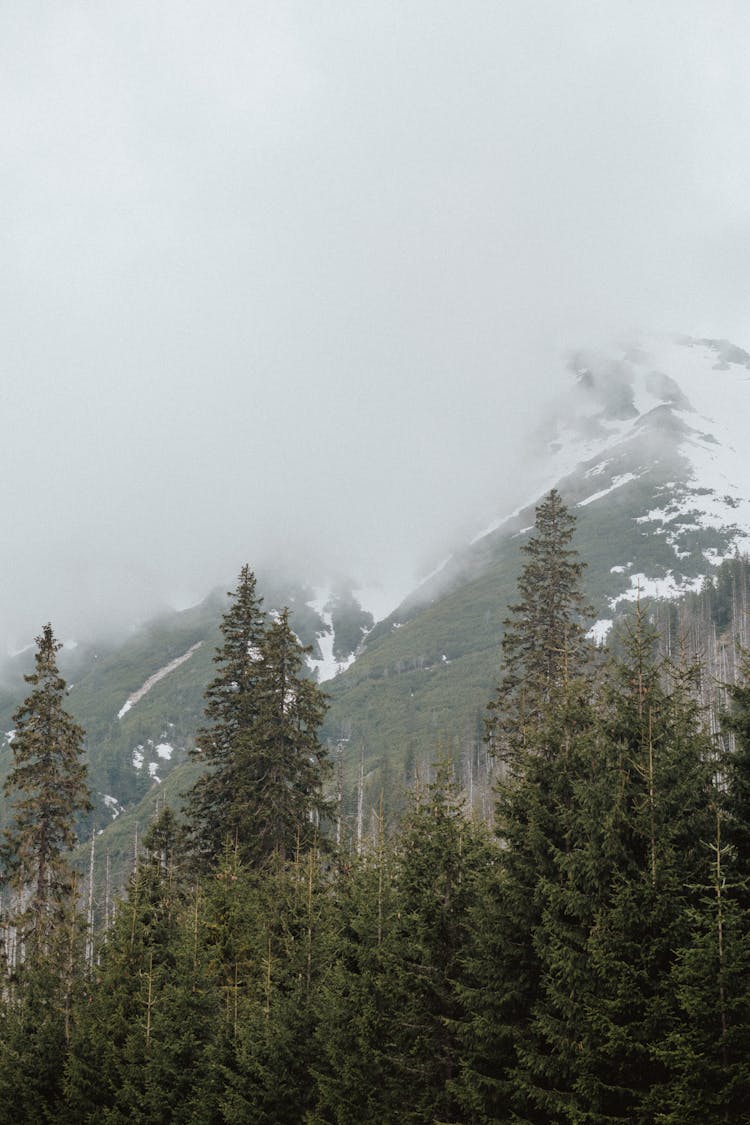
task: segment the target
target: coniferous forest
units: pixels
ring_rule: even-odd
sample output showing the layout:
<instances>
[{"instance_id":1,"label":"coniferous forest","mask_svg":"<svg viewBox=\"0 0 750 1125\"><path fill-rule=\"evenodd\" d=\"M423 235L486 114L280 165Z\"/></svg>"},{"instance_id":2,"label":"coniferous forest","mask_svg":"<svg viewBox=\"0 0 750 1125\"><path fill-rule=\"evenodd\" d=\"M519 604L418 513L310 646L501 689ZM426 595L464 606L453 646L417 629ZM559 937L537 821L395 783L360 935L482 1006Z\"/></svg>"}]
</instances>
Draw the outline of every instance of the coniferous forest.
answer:
<instances>
[{"instance_id":1,"label":"coniferous forest","mask_svg":"<svg viewBox=\"0 0 750 1125\"><path fill-rule=\"evenodd\" d=\"M436 748L434 769L413 786L406 815L394 826L382 810L373 836L348 838L337 818L335 773L319 737L326 696L306 674L305 655L287 612L266 615L250 568L244 567L226 613L195 754L206 766L179 810L164 806L139 841L130 884L97 918L70 861L77 816L88 808L82 731L66 713L51 626L41 633L27 697L15 716L14 765L5 790L14 815L3 844L0 1123L187 1125L421 1123L500 1125L655 1123L682 1125L750 1121L750 669L725 689L728 702L718 724L705 714L701 684L708 674L677 640L665 649L647 609L637 605L609 654L591 646L573 518L554 490L537 509L536 530L525 546L517 600L508 611L495 695L487 701L486 742L496 769L492 824L468 815L450 763Z\"/></svg>"}]
</instances>

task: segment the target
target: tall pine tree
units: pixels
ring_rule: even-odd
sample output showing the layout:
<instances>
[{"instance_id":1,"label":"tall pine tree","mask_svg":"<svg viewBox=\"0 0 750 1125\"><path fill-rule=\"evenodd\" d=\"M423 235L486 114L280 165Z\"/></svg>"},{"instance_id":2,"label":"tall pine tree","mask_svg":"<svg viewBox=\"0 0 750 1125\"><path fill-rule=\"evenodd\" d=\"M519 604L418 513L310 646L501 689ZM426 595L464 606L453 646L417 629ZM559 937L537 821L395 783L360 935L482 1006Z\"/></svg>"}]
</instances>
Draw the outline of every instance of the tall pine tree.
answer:
<instances>
[{"instance_id":1,"label":"tall pine tree","mask_svg":"<svg viewBox=\"0 0 750 1125\"><path fill-rule=\"evenodd\" d=\"M519 1120L545 1120L528 1105L519 1072L540 984L541 960L536 938L546 909L546 886L560 882L559 856L566 851L565 822L572 799L572 764L580 744L586 741L590 724L590 650L585 637L584 616L588 609L580 586L584 567L572 544L575 520L554 489L537 508L535 531L523 550L527 558L518 580L519 601L510 607L503 644L503 671L486 725L490 749L501 759L502 773L497 787L496 830L503 846L475 911L472 940L465 953L465 1015L461 1032L464 1051L459 1089L463 1107L476 1121L506 1121L515 1110Z\"/></svg>"},{"instance_id":2,"label":"tall pine tree","mask_svg":"<svg viewBox=\"0 0 750 1125\"><path fill-rule=\"evenodd\" d=\"M209 866L219 861L228 840L242 864L261 865L273 857L285 861L314 842L325 803L321 788L330 763L317 733L327 706L320 687L303 673L306 650L291 629L286 608L266 623L252 572L245 565L232 603L221 624L224 641L215 658L220 670L206 692L208 725L197 734L198 754L207 762L208 770L189 794L188 813L199 858Z\"/></svg>"},{"instance_id":3,"label":"tall pine tree","mask_svg":"<svg viewBox=\"0 0 750 1125\"><path fill-rule=\"evenodd\" d=\"M261 863L274 856L283 861L312 846L319 832L319 820L328 808L322 792L323 781L330 769L326 748L319 740L319 730L328 704L318 684L303 674L305 656L310 650L302 646L289 624L288 609L283 609L270 624L263 639L258 670L258 712L256 722L238 744L241 789L237 795L247 827L241 836L241 856L247 861Z\"/></svg>"},{"instance_id":4,"label":"tall pine tree","mask_svg":"<svg viewBox=\"0 0 750 1125\"><path fill-rule=\"evenodd\" d=\"M62 645L54 637L51 625L46 624L37 640L34 671L24 677L33 689L13 716L16 731L12 743L13 767L4 784L5 794L11 798L11 825L5 832L3 860L16 903L10 917L27 955L45 955L51 951L53 939L73 905L73 876L69 858L76 841L75 820L78 813L91 809L83 752L84 732L63 707L67 687L57 668L56 655Z\"/></svg>"},{"instance_id":5,"label":"tall pine tree","mask_svg":"<svg viewBox=\"0 0 750 1125\"><path fill-rule=\"evenodd\" d=\"M255 576L247 564L242 567L236 591L229 593L231 603L220 624L223 640L214 657L218 673L206 690L205 725L197 734L195 756L206 763L207 769L188 794L188 812L196 854L204 864L210 866L220 859L227 839L233 841L240 834L242 810L237 800L241 769L238 750L254 727L258 712L258 681L261 646L264 634L265 618Z\"/></svg>"},{"instance_id":6,"label":"tall pine tree","mask_svg":"<svg viewBox=\"0 0 750 1125\"><path fill-rule=\"evenodd\" d=\"M503 759L510 759L527 744L555 690L576 676L587 662L590 650L585 637L584 618L591 612L580 588L585 566L572 544L576 521L554 488L537 508L534 533L521 549L526 559L518 581L519 601L510 606L510 614L504 621L505 630L502 642L503 670L497 691L488 708L487 733L491 748Z\"/></svg>"}]
</instances>

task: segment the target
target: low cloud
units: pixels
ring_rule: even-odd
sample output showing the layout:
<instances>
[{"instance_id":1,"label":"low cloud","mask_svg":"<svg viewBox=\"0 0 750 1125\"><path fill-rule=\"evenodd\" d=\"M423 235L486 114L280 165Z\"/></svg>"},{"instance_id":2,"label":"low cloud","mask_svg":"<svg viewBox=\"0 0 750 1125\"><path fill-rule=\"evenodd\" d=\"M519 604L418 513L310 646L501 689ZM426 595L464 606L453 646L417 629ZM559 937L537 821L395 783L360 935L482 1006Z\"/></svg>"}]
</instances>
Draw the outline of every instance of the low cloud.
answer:
<instances>
[{"instance_id":1,"label":"low cloud","mask_svg":"<svg viewBox=\"0 0 750 1125\"><path fill-rule=\"evenodd\" d=\"M242 562L298 567L315 581L343 572L393 598L495 513L522 501L537 414L567 377L563 352L646 327L750 341L746 135L750 80L744 61L750 25L745 8L686 4L472 6L421 2L366 5L167 3L39 5L0 12L3 277L1 466L4 485L0 644L17 645L50 617L62 634L129 624L165 604L185 604L233 578Z\"/></svg>"}]
</instances>

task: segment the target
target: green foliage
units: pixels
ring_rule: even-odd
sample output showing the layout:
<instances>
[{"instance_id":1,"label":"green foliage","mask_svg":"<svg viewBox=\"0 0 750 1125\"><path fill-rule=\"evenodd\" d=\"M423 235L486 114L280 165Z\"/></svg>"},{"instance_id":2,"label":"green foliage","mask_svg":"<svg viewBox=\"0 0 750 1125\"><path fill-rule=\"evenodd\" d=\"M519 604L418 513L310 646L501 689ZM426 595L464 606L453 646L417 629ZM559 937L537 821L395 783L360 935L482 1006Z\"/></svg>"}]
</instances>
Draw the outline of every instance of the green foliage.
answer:
<instances>
[{"instance_id":1,"label":"green foliage","mask_svg":"<svg viewBox=\"0 0 750 1125\"><path fill-rule=\"evenodd\" d=\"M416 1123L455 1121L460 1111L455 1087L461 1066L459 1031L467 1015L461 985L472 913L477 907L486 871L492 866L493 854L483 828L466 818L448 762L438 766L436 778L423 795L417 794L398 840L395 858L396 913L393 924L388 993L391 1010L389 1037L393 1069L392 1120Z\"/></svg>"},{"instance_id":2,"label":"green foliage","mask_svg":"<svg viewBox=\"0 0 750 1125\"><path fill-rule=\"evenodd\" d=\"M24 678L33 689L13 717L16 732L12 745L14 765L4 784L5 793L10 796L14 820L4 834L3 859L16 904L9 917L17 932L17 944L32 954L47 954L72 904L73 875L68 858L75 841L74 822L77 811L90 807L85 765L82 760L84 733L63 707L65 684L56 665L56 654L61 646L55 639L50 625L46 625L36 643L35 670Z\"/></svg>"},{"instance_id":3,"label":"green foliage","mask_svg":"<svg viewBox=\"0 0 750 1125\"><path fill-rule=\"evenodd\" d=\"M278 864L257 884L254 913L252 958L244 976L245 988L233 1010L233 1062L225 1071L226 1085L221 1107L226 1125L240 1125L248 1120L264 1125L276 1125L303 1120L311 1104L314 1086L312 1074L314 1035L319 1016L318 997L321 978L326 966L326 890L318 856L311 850L288 865Z\"/></svg>"},{"instance_id":4,"label":"green foliage","mask_svg":"<svg viewBox=\"0 0 750 1125\"><path fill-rule=\"evenodd\" d=\"M224 615L220 626L223 640L214 657L218 672L205 691L207 725L198 732L195 753L210 767L199 778L188 796L188 815L191 822L197 855L207 864L219 858L225 840L241 836L244 847L247 837L247 826L239 823L244 811L239 791L245 779L240 759L240 745L246 745L257 721L259 710L258 688L265 623L261 599L257 594L255 577L246 564L241 571L236 591L230 594L231 606Z\"/></svg>"},{"instance_id":5,"label":"green foliage","mask_svg":"<svg viewBox=\"0 0 750 1125\"><path fill-rule=\"evenodd\" d=\"M386 1107L393 1072L391 1019L394 1010L389 971L394 952L393 923L397 911L392 850L381 831L375 849L360 855L342 856L331 899L328 938L325 952L330 968L322 979L318 1002L319 1014L311 1066L315 1084L315 1107L309 1118L313 1125L346 1125L350 1121L375 1124L388 1119Z\"/></svg>"},{"instance_id":6,"label":"green foliage","mask_svg":"<svg viewBox=\"0 0 750 1125\"><path fill-rule=\"evenodd\" d=\"M689 935L675 957L669 982L678 1010L671 1031L655 1049L670 1070L669 1111L661 1118L670 1125L695 1125L710 1121L745 1121L750 1100L750 926L744 902L748 893L745 882L737 880L736 852L722 840L722 811L717 806L715 838L706 849L705 875L698 899L688 912Z\"/></svg>"},{"instance_id":7,"label":"green foliage","mask_svg":"<svg viewBox=\"0 0 750 1125\"><path fill-rule=\"evenodd\" d=\"M389 846L381 833L373 852L346 860L339 876L333 916L330 972L324 980L319 1002L320 1017L313 1065L317 1088L316 1108L309 1121L316 1123L373 1122L427 1122L453 1120L458 1107L453 1085L461 1062L456 1030L465 1013L458 989L471 912L493 852L484 830L466 818L448 765L440 765L435 782L414 797L401 832Z\"/></svg>"},{"instance_id":8,"label":"green foliage","mask_svg":"<svg viewBox=\"0 0 750 1125\"><path fill-rule=\"evenodd\" d=\"M76 1010L65 1079L66 1112L71 1123L105 1122L111 1124L130 1121L155 1123L194 1122L192 1103L200 1091L200 1060L208 1046L217 1015L216 997L208 988L208 974L199 939L200 899L198 890L189 891L174 864L176 836L173 815L166 809L146 837L150 847L131 880L126 901L121 903L100 954L100 961Z\"/></svg>"},{"instance_id":9,"label":"green foliage","mask_svg":"<svg viewBox=\"0 0 750 1125\"><path fill-rule=\"evenodd\" d=\"M503 666L499 688L489 707L487 737L494 748L509 765L514 757L528 751L537 752L534 737L536 730L546 719L546 711L554 694L582 669L590 653L583 624L584 615L591 612L580 589L584 566L571 544L576 522L554 488L536 511L535 532L521 549L526 558L518 582L519 601L510 606L510 616L504 620L505 631L502 642ZM517 762L512 768L523 770L526 762Z\"/></svg>"},{"instance_id":10,"label":"green foliage","mask_svg":"<svg viewBox=\"0 0 750 1125\"><path fill-rule=\"evenodd\" d=\"M189 794L188 808L197 854L205 866L216 861L226 840L234 842L243 863L260 864L278 856L282 861L300 848L309 848L316 838L320 815L327 808L321 792L328 758L317 734L325 711L325 699L317 685L302 674L306 650L291 629L286 608L266 626L253 574L245 565L231 607L220 624L224 641L215 658L220 670L206 691L206 717L210 724L199 733L197 752L210 767L198 780Z\"/></svg>"},{"instance_id":11,"label":"green foliage","mask_svg":"<svg viewBox=\"0 0 750 1125\"><path fill-rule=\"evenodd\" d=\"M101 851L116 843L118 862L132 864L135 816L145 823L157 797L175 800L186 768L200 796L200 834L212 861L195 876L180 814L165 803L144 835L130 886L93 958L87 957L70 893L50 939L23 962L7 962L0 1006L0 1122L237 1124L249 1121L316 1125L428 1123L685 1125L746 1120L750 1083L750 827L750 699L744 679L731 691L723 744L709 736L698 698L698 672L685 661L666 659L640 605L610 665L590 667L583 639L580 565L570 546L571 520L554 493L542 507L537 533L521 552L520 592L508 619L504 677L496 710L510 752L496 791L496 841L466 815L451 768L441 764L431 785L415 788L401 825L368 841L356 856L317 847L326 756L318 735L324 705L285 610L265 621L247 567L224 619L204 732L212 763L181 763L99 838ZM481 736L480 706L457 696L453 670L489 675L482 647L492 632L498 645L503 615L497 606L473 621L483 639L451 638L441 606L414 615L399 629L374 635L359 665L362 711L395 741L365 763L371 784L393 793L405 778L423 775L423 729L454 731L448 745L464 754ZM746 593L746 566L737 563L697 604L708 620L731 620ZM174 673L173 685L208 668L205 644ZM381 682L394 713L370 712L374 682ZM485 572L473 589L490 598ZM57 707L62 682L50 676ZM454 589L455 610L467 592ZM396 651L403 670L387 665Z\"/></svg>"},{"instance_id":12,"label":"green foliage","mask_svg":"<svg viewBox=\"0 0 750 1125\"><path fill-rule=\"evenodd\" d=\"M59 1121L63 1106L63 1086L62 1079L66 1050L66 996L58 972L46 959L20 966L4 996L0 1021L0 1122L4 1125L53 1125Z\"/></svg>"},{"instance_id":13,"label":"green foliage","mask_svg":"<svg viewBox=\"0 0 750 1125\"><path fill-rule=\"evenodd\" d=\"M585 774L585 800L573 819L569 854L565 867L570 884L564 899L588 908L583 980L578 959L577 1014L572 1026L585 1047L569 1076L571 1118L593 1108L606 1120L650 1121L669 1104L670 1075L658 1048L673 1026L676 1005L670 979L677 952L688 938L687 917L703 867L702 841L710 830L714 746L703 731L693 685L693 669L671 666L656 656L656 638L638 609L629 635L627 656L605 683L599 723L603 738L596 773ZM562 934L554 918L539 944L549 948ZM559 963L559 947L548 961L553 973ZM545 1010L547 1020L560 1009Z\"/></svg>"}]
</instances>

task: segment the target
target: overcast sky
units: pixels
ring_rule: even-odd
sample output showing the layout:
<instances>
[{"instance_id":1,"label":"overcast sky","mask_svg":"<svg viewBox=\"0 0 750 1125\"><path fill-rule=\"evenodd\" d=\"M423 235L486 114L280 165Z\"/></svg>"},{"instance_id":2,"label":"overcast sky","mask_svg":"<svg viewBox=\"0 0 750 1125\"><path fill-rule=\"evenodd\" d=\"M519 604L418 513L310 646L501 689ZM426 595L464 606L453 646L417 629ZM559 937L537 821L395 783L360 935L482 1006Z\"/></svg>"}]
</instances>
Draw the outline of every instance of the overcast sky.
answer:
<instances>
[{"instance_id":1,"label":"overcast sky","mask_svg":"<svg viewBox=\"0 0 750 1125\"><path fill-rule=\"evenodd\" d=\"M523 494L523 455L540 404L560 382L564 349L646 329L725 337L750 347L750 8L745 0L628 1L405 0L267 1L9 0L0 6L0 291L3 517L0 648L22 642L49 618L63 636L93 621L128 621L165 599L182 605L235 575L243 561L299 560L315 579L335 568L393 589L436 562L457 532L472 531Z\"/></svg>"}]
</instances>

